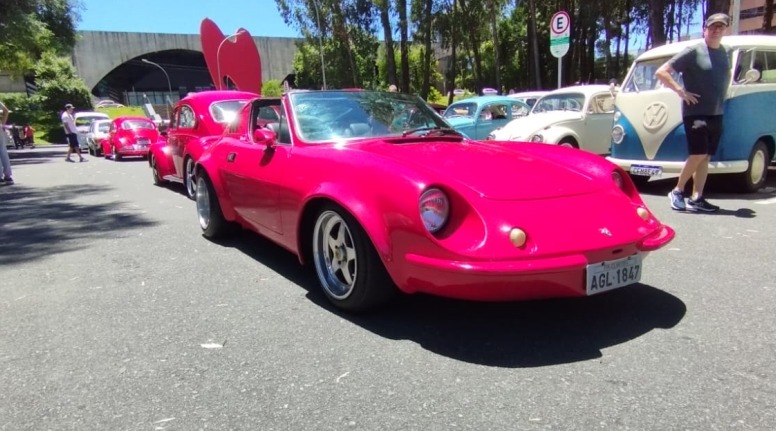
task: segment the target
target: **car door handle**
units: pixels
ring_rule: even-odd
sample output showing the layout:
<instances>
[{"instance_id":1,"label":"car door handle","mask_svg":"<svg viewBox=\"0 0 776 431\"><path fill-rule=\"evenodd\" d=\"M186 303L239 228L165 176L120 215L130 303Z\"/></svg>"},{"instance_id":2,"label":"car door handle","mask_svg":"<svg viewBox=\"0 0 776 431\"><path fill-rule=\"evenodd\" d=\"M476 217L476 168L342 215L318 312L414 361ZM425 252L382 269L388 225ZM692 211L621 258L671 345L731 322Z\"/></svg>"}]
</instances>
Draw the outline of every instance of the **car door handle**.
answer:
<instances>
[{"instance_id":1,"label":"car door handle","mask_svg":"<svg viewBox=\"0 0 776 431\"><path fill-rule=\"evenodd\" d=\"M227 156L227 162L230 163L234 162L235 159L237 154L235 153L229 153Z\"/></svg>"}]
</instances>

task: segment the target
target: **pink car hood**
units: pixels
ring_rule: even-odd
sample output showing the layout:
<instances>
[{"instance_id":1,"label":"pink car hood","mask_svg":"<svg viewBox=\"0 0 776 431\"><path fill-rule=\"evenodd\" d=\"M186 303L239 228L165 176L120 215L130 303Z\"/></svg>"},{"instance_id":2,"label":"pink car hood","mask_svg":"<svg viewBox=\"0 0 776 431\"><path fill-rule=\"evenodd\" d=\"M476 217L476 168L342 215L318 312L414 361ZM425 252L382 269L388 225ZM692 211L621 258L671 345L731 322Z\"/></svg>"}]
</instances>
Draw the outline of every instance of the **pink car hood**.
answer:
<instances>
[{"instance_id":1,"label":"pink car hood","mask_svg":"<svg viewBox=\"0 0 776 431\"><path fill-rule=\"evenodd\" d=\"M589 171L578 165L585 158L575 161L569 160L568 164L559 163L555 157L543 157L532 152L469 141L457 142L436 142L394 143L387 141L383 143L371 143L362 148L366 151L394 159L401 164L414 166L419 173L432 172L442 181L459 184L472 190L484 198L498 200L519 200L542 199L591 193L602 188L602 183L596 181L590 177ZM544 150L557 150L557 148L542 146Z\"/></svg>"}]
</instances>

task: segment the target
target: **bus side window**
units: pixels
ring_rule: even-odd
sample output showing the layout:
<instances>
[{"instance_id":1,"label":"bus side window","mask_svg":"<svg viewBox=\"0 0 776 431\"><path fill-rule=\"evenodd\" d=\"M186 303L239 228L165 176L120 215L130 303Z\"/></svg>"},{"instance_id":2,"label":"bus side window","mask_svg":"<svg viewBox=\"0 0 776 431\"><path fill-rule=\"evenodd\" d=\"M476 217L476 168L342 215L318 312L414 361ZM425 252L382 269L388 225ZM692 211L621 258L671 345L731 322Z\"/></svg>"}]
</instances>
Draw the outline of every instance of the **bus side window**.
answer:
<instances>
[{"instance_id":1,"label":"bus side window","mask_svg":"<svg viewBox=\"0 0 776 431\"><path fill-rule=\"evenodd\" d=\"M768 51L759 52L758 55L755 66L761 73L761 79L757 82L768 83L776 83L776 52ZM761 62L761 64L757 64L757 62Z\"/></svg>"}]
</instances>

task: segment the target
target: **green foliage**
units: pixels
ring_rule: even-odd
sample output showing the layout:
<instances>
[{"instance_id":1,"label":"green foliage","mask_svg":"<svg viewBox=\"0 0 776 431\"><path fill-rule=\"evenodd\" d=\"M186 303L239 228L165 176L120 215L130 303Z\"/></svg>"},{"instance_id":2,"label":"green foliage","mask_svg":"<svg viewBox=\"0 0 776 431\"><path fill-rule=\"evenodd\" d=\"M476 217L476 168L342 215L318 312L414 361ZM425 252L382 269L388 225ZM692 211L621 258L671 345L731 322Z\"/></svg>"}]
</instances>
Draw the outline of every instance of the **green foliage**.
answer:
<instances>
[{"instance_id":1,"label":"green foliage","mask_svg":"<svg viewBox=\"0 0 776 431\"><path fill-rule=\"evenodd\" d=\"M98 108L94 110L98 112L103 112L110 116L113 119L124 116L137 116L144 117L145 115L142 107L136 106L126 106L122 107L118 107Z\"/></svg>"},{"instance_id":2,"label":"green foliage","mask_svg":"<svg viewBox=\"0 0 776 431\"><path fill-rule=\"evenodd\" d=\"M277 97L282 96L283 90L279 80L269 80L263 82L261 92L262 96L269 97Z\"/></svg>"},{"instance_id":3,"label":"green foliage","mask_svg":"<svg viewBox=\"0 0 776 431\"><path fill-rule=\"evenodd\" d=\"M9 72L15 77L19 77L31 70L44 52L51 51L61 54L67 54L75 44L75 25L79 17L78 12L81 6L77 0L2 0L0 6L0 62L3 70Z\"/></svg>"},{"instance_id":4,"label":"green foliage","mask_svg":"<svg viewBox=\"0 0 776 431\"><path fill-rule=\"evenodd\" d=\"M69 59L65 57L60 57L50 52L44 54L41 59L35 67L36 80L38 87L38 92L35 96L40 98L40 106L42 110L52 112L61 112L65 104L70 103L78 109L91 109L92 104L90 93L83 81L75 74L75 70Z\"/></svg>"}]
</instances>

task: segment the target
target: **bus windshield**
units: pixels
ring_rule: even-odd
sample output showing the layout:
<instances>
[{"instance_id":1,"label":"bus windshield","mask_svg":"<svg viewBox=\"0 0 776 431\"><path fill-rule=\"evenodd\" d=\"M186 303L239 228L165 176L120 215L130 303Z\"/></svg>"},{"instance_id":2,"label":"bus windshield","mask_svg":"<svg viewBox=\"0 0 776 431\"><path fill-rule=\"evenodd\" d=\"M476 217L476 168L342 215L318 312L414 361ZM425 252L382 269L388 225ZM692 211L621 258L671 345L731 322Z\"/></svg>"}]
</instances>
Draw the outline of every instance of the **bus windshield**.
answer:
<instances>
[{"instance_id":1,"label":"bus windshield","mask_svg":"<svg viewBox=\"0 0 776 431\"><path fill-rule=\"evenodd\" d=\"M655 71L672 57L668 56L666 57L656 58L639 61L634 64L633 69L624 83L622 87L622 92L635 92L653 90L663 87L661 83L655 76ZM681 76L675 72L672 76L678 83L682 84Z\"/></svg>"}]
</instances>

